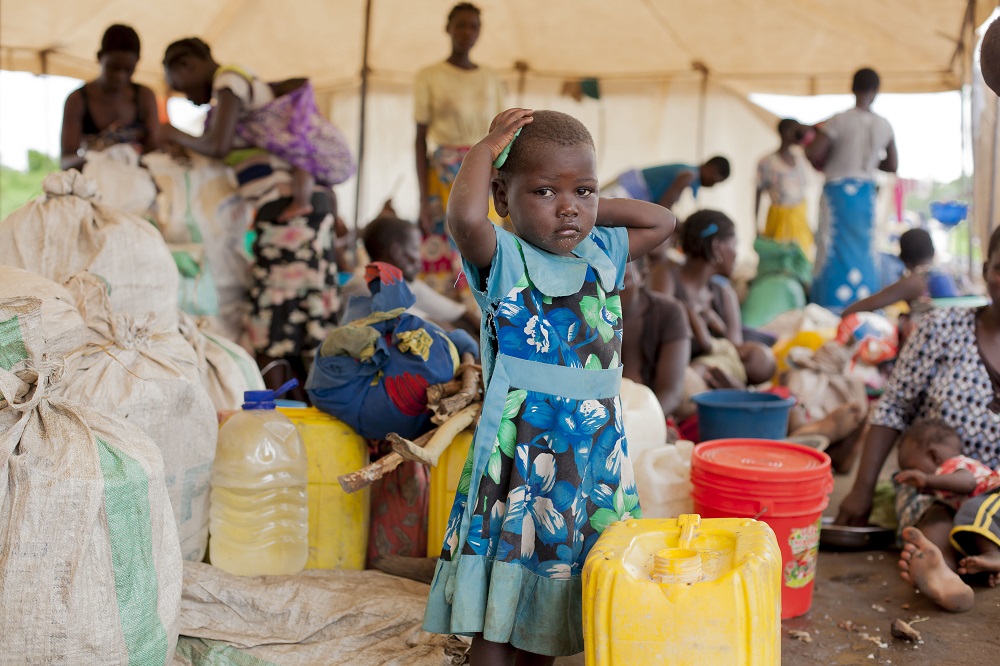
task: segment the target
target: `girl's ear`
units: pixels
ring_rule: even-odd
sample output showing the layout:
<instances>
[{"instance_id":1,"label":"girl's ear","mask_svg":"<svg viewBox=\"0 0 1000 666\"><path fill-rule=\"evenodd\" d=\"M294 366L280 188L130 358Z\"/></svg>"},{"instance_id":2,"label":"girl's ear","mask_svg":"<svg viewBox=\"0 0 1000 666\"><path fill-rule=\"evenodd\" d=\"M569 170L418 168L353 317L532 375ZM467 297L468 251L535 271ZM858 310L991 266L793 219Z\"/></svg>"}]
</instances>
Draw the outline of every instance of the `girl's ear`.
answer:
<instances>
[{"instance_id":1,"label":"girl's ear","mask_svg":"<svg viewBox=\"0 0 1000 666\"><path fill-rule=\"evenodd\" d=\"M506 184L499 179L494 179L491 184L493 194L495 210L501 218L508 216L509 208Z\"/></svg>"}]
</instances>

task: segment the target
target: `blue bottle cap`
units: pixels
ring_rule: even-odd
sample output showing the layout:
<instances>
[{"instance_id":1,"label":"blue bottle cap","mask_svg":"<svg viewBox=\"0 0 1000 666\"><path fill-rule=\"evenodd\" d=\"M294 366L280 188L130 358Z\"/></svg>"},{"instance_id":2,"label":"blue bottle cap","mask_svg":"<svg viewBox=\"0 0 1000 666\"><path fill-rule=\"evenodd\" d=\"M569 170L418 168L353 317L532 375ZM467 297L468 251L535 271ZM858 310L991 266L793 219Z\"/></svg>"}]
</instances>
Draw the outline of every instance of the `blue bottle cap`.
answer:
<instances>
[{"instance_id":1,"label":"blue bottle cap","mask_svg":"<svg viewBox=\"0 0 1000 666\"><path fill-rule=\"evenodd\" d=\"M298 385L297 379L293 379L283 385L276 390L256 390L244 392L244 402L242 406L243 410L262 410L275 409L276 405L275 401L277 397L283 395Z\"/></svg>"}]
</instances>

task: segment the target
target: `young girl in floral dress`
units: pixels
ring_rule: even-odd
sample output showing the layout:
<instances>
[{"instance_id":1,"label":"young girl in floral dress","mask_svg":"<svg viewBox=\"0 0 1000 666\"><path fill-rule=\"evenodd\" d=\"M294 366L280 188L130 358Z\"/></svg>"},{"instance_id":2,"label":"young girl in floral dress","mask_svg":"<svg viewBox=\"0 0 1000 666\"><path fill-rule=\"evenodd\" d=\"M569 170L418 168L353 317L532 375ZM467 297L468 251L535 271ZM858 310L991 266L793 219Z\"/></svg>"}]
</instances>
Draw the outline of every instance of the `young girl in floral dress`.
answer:
<instances>
[{"instance_id":1,"label":"young girl in floral dress","mask_svg":"<svg viewBox=\"0 0 1000 666\"><path fill-rule=\"evenodd\" d=\"M599 199L594 143L587 129L574 118L557 112L510 109L495 117L489 134L468 152L454 184L447 219L472 288L484 314L481 334L486 392L482 416L454 504L423 624L428 631L474 635L470 662L479 666L507 664L552 664L554 657L582 651L581 573L585 558L601 533L611 522L641 515L623 428L620 402L622 315L619 293L629 258L642 256L665 241L676 225L671 211L651 203L625 199ZM517 235L510 234L487 220L490 186L498 214L509 215Z\"/></svg>"}]
</instances>

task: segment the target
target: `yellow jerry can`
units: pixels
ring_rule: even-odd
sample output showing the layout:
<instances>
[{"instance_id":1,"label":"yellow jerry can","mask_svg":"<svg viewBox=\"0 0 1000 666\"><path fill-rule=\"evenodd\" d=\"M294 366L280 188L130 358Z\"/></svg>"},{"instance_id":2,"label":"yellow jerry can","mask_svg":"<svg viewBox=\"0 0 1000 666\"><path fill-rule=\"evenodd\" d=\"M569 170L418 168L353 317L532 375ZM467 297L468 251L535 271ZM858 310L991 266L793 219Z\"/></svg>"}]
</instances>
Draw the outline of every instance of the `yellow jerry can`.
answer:
<instances>
[{"instance_id":1,"label":"yellow jerry can","mask_svg":"<svg viewBox=\"0 0 1000 666\"><path fill-rule=\"evenodd\" d=\"M468 429L458 434L449 446L441 455L436 466L430 468L429 493L429 504L427 554L430 558L440 556L448 521L462 473L473 439L473 430Z\"/></svg>"},{"instance_id":2,"label":"yellow jerry can","mask_svg":"<svg viewBox=\"0 0 1000 666\"><path fill-rule=\"evenodd\" d=\"M591 666L636 666L646 664L678 666L779 666L780 658L781 555L773 531L763 522L740 518L701 519L699 515L686 514L674 519L640 519L614 523L604 531L586 560L583 575L583 612L586 665Z\"/></svg>"},{"instance_id":3,"label":"yellow jerry can","mask_svg":"<svg viewBox=\"0 0 1000 666\"><path fill-rule=\"evenodd\" d=\"M294 423L305 445L308 463L309 551L306 569L338 569L361 570L365 568L369 526L370 499L368 488L350 495L342 489L337 479L341 475L358 470L369 463L367 441L341 421L315 408L282 408L278 410Z\"/></svg>"}]
</instances>

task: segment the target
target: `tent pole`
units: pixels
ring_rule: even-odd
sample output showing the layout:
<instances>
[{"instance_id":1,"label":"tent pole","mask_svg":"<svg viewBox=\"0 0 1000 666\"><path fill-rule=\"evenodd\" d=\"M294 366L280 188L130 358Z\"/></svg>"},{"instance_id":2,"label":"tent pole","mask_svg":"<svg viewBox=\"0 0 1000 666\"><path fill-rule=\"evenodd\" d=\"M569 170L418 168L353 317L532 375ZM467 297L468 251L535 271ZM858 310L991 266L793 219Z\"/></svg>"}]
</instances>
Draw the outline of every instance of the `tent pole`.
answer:
<instances>
[{"instance_id":1,"label":"tent pole","mask_svg":"<svg viewBox=\"0 0 1000 666\"><path fill-rule=\"evenodd\" d=\"M372 0L366 0L364 27L364 34L361 75L359 132L357 161L354 226L356 232L360 226L362 202L366 121L366 111L369 75L369 43L371 24L371 16Z\"/></svg>"},{"instance_id":2,"label":"tent pole","mask_svg":"<svg viewBox=\"0 0 1000 666\"><path fill-rule=\"evenodd\" d=\"M705 158L706 112L707 114L707 92L709 71L706 65L699 61L692 62L692 68L701 74L701 78L699 92L698 127L697 144L696 149L698 162L701 163Z\"/></svg>"},{"instance_id":3,"label":"tent pole","mask_svg":"<svg viewBox=\"0 0 1000 666\"><path fill-rule=\"evenodd\" d=\"M971 58L967 57L965 46L965 41L969 24L967 20L963 25L962 34L960 40L960 48L963 52L960 59L961 76L960 91L960 102L961 152L960 161L961 171L962 197L972 200L967 190L968 186L968 175L965 162L969 139L967 135L970 130L966 118L966 103L967 79L970 79L969 83L971 88ZM967 218L967 229L968 269L970 279L974 278L973 259L975 216L970 214ZM968 10L965 16L968 20L969 14Z\"/></svg>"}]
</instances>

